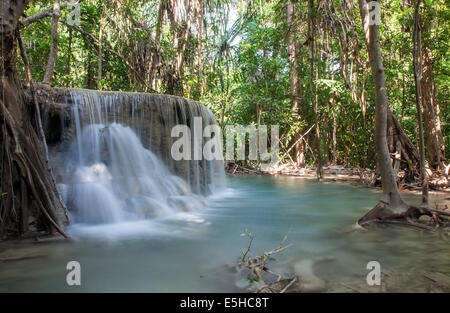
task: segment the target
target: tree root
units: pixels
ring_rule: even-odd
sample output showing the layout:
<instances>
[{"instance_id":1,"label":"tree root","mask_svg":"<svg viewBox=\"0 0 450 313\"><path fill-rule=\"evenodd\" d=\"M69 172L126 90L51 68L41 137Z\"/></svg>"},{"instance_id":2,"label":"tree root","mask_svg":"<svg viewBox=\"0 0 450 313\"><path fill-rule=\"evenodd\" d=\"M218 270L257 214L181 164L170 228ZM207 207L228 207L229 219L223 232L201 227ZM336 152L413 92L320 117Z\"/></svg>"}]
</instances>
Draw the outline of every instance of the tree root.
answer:
<instances>
[{"instance_id":1,"label":"tree root","mask_svg":"<svg viewBox=\"0 0 450 313\"><path fill-rule=\"evenodd\" d=\"M64 212L63 206L55 195L56 187L50 176L43 152L40 148L40 142L32 125L29 121L28 110L19 111L25 104L21 94L17 95L12 87L7 82L3 81L2 88L5 93L5 98L8 102L0 101L0 148L0 174L2 178L0 182L0 189L5 195L0 198L0 233L4 234L10 230L20 235L27 231L28 216L33 216L52 232L54 229L67 239L68 235L63 231L62 222L58 217L58 212Z\"/></svg>"},{"instance_id":2,"label":"tree root","mask_svg":"<svg viewBox=\"0 0 450 313\"><path fill-rule=\"evenodd\" d=\"M387 202L381 201L358 221L357 224L362 227L367 226L373 223L384 223L410 226L431 231L433 231L441 227L450 227L450 219L446 218L450 216L450 212L430 208L422 206L418 207L414 206L407 206L406 209L399 211L394 210ZM425 223L418 220L423 216L427 216L431 218Z\"/></svg>"}]
</instances>

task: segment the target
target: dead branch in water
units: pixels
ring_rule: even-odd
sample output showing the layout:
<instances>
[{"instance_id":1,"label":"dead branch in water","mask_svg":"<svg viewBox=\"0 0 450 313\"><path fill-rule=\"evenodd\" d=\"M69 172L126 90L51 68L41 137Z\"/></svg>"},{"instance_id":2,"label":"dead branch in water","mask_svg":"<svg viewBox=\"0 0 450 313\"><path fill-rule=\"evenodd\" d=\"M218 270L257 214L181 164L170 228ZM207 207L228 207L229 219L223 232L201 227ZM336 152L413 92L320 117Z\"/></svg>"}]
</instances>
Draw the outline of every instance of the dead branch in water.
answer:
<instances>
[{"instance_id":1,"label":"dead branch in water","mask_svg":"<svg viewBox=\"0 0 450 313\"><path fill-rule=\"evenodd\" d=\"M297 281L297 277L294 277L289 284L280 291L280 293L284 293Z\"/></svg>"},{"instance_id":2,"label":"dead branch in water","mask_svg":"<svg viewBox=\"0 0 450 313\"><path fill-rule=\"evenodd\" d=\"M249 253L254 239L254 236L247 229L242 236L247 236L250 240L246 250L242 254L241 258L240 258L238 263L238 267L242 268L246 268L251 271L247 278L253 281L257 281L260 285L256 292L268 287L269 285L264 277L264 273L268 273L275 276L278 276L276 282L281 282L282 275L276 273L270 270L267 266L267 261L270 256L279 253L293 245L291 244L283 245L287 238L287 234L280 243L279 247L264 253L253 258ZM296 280L291 279L291 283L284 287L282 291L285 292Z\"/></svg>"}]
</instances>

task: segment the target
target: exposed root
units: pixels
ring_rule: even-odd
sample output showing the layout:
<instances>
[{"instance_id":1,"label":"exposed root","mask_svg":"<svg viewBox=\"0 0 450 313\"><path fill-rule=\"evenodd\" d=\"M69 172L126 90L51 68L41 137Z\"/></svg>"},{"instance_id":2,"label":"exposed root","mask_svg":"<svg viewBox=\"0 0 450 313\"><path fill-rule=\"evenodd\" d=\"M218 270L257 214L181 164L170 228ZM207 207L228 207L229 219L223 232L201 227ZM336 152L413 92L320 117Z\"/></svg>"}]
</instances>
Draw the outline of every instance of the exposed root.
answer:
<instances>
[{"instance_id":1,"label":"exposed root","mask_svg":"<svg viewBox=\"0 0 450 313\"><path fill-rule=\"evenodd\" d=\"M0 190L5 195L0 198L0 234L11 232L21 235L27 231L29 215L35 218L50 232L57 231L64 237L68 237L62 228L63 220L59 218L59 213L63 211L63 207L55 195L56 187L51 179L43 153L40 148L40 142L32 125L29 121L29 116L33 115L28 112L21 94L17 92L7 81L2 81L1 88L5 93L5 101L0 100L0 174L2 178L0 182Z\"/></svg>"},{"instance_id":2,"label":"exposed root","mask_svg":"<svg viewBox=\"0 0 450 313\"><path fill-rule=\"evenodd\" d=\"M377 205L361 218L358 221L358 225L363 227L373 223L383 223L396 224L410 226L432 231L433 231L440 227L450 227L450 219L446 218L450 216L450 212L430 208L422 206L418 207L414 206L407 206L406 209L399 211L394 210L389 204L381 200ZM419 219L424 215L430 218L425 222L423 222Z\"/></svg>"}]
</instances>

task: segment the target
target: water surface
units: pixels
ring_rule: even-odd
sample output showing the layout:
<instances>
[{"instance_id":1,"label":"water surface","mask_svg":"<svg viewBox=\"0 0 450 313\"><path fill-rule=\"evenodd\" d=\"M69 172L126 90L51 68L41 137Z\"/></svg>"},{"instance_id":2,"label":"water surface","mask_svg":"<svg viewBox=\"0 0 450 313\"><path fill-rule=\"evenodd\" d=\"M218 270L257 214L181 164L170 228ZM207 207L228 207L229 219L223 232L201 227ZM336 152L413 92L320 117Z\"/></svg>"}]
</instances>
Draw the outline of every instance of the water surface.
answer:
<instances>
[{"instance_id":1,"label":"water surface","mask_svg":"<svg viewBox=\"0 0 450 313\"><path fill-rule=\"evenodd\" d=\"M413 271L422 269L450 274L450 248L445 236L433 234L412 228L395 226L378 227L369 231L354 231L355 221L376 204L379 198L379 191L337 183L320 183L309 179L289 177L237 177L228 179L228 189L209 197L207 207L195 213L184 212L164 218L115 224L93 225L76 224L68 229L74 241L53 243L15 244L20 248L45 254L40 258L0 263L0 292L40 291L45 292L92 292L218 292L239 291L234 276L227 274L226 265L234 263L248 244L248 238L241 235L247 228L255 237L250 254L255 255L276 248L287 234L286 243L293 243L291 247L274 257L270 268L280 273L288 274L297 261L333 256L334 260L316 269L317 275L328 281L365 280L367 272L366 263L372 260L380 262L383 270L400 268L405 271ZM69 287L66 283L66 265L71 259L81 263L81 286ZM407 195L406 200L411 203L418 203L420 197Z\"/></svg>"}]
</instances>

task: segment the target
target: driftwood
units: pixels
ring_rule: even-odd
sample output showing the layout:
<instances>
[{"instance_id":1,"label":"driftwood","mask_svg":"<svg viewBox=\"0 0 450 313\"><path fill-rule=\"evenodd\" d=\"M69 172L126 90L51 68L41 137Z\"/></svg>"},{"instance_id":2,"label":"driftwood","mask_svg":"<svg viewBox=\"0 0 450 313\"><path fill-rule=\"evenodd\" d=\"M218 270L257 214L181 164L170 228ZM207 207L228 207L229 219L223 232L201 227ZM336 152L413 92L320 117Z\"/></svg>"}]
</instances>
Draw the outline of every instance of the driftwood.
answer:
<instances>
[{"instance_id":1,"label":"driftwood","mask_svg":"<svg viewBox=\"0 0 450 313\"><path fill-rule=\"evenodd\" d=\"M250 272L247 278L252 281L257 281L260 287L256 289L256 292L273 292L276 290L285 292L293 283L293 278L288 279L288 281L284 280L281 284L282 279L282 275L274 273L268 268L267 263L270 256L283 251L293 244L283 245L287 238L286 235L278 247L270 251L264 252L263 254L253 257L249 254L254 238L252 234L246 230L246 232L242 235L249 237L249 243L246 249L242 254L237 265L239 271L245 268L249 270ZM265 272L278 277L275 283L270 284L266 283ZM272 284L276 284L277 288ZM291 283L289 287L287 285Z\"/></svg>"},{"instance_id":2,"label":"driftwood","mask_svg":"<svg viewBox=\"0 0 450 313\"><path fill-rule=\"evenodd\" d=\"M287 234L283 239L277 248L254 257L250 256L250 251L254 238L252 234L246 230L244 236L250 237L249 243L246 249L242 254L237 264L236 270L240 272L244 270L248 273L247 279L253 282L257 282L257 286L253 286L255 293L280 293L301 292L305 293L310 292L322 292L326 290L326 285L324 281L315 275L314 270L315 264L333 260L335 258L327 257L314 260L306 259L295 263L293 267L293 273L287 277L283 277L283 275L276 273L269 269L268 262L270 256L279 253L293 245L291 244L284 244L287 239Z\"/></svg>"},{"instance_id":3,"label":"driftwood","mask_svg":"<svg viewBox=\"0 0 450 313\"><path fill-rule=\"evenodd\" d=\"M225 165L225 171L229 174L233 175L238 174L247 174L260 175L264 175L265 173L261 171L253 169L248 168L238 164L232 161L227 161Z\"/></svg>"}]
</instances>

